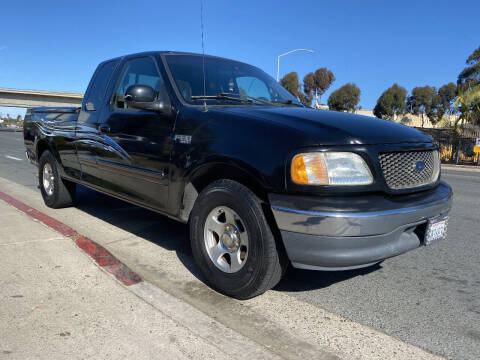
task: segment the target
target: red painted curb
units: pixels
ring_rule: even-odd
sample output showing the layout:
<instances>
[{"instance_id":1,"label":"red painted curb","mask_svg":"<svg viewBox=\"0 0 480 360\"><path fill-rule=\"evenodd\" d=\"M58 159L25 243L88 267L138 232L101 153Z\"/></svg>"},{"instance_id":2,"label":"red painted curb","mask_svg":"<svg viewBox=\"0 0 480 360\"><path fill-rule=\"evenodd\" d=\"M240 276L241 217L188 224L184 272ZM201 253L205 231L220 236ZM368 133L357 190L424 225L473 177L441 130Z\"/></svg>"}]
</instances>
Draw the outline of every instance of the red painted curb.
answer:
<instances>
[{"instance_id":1,"label":"red painted curb","mask_svg":"<svg viewBox=\"0 0 480 360\"><path fill-rule=\"evenodd\" d=\"M22 202L0 191L0 199L13 206L19 210L30 216L63 235L67 237L80 236L77 232L68 226L53 218L35 209L30 207Z\"/></svg>"},{"instance_id":2,"label":"red painted curb","mask_svg":"<svg viewBox=\"0 0 480 360\"><path fill-rule=\"evenodd\" d=\"M143 281L140 276L131 270L125 265L116 259L107 249L87 238L82 236L73 229L57 220L31 207L7 194L0 191L0 199L12 206L44 224L59 233L74 240L75 244L92 258L98 265L117 278L123 284L127 286L133 285Z\"/></svg>"},{"instance_id":3,"label":"red painted curb","mask_svg":"<svg viewBox=\"0 0 480 360\"><path fill-rule=\"evenodd\" d=\"M108 250L88 239L83 237L75 240L76 245L80 248L92 258L94 259L97 264L108 272L112 274L122 283L127 286L133 285L142 281L139 275L132 271L126 266L115 258Z\"/></svg>"}]
</instances>

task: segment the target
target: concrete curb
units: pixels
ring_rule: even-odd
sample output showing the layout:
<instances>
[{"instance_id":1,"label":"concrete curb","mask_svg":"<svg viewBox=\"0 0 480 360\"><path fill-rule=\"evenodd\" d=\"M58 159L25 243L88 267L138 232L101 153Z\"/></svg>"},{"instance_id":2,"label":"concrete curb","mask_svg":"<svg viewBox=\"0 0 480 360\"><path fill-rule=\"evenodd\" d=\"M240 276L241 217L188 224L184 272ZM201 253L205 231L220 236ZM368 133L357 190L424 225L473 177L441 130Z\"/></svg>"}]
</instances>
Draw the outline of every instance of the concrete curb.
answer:
<instances>
[{"instance_id":1,"label":"concrete curb","mask_svg":"<svg viewBox=\"0 0 480 360\"><path fill-rule=\"evenodd\" d=\"M29 206L5 193L0 191L0 199L50 228L62 235L74 241L76 245L94 260L97 265L112 275L125 286L129 286L143 281L140 276L131 270L125 265L116 259L110 252L100 245L85 237L83 237L73 229L57 220Z\"/></svg>"},{"instance_id":2,"label":"concrete curb","mask_svg":"<svg viewBox=\"0 0 480 360\"><path fill-rule=\"evenodd\" d=\"M468 171L479 172L480 170L480 166L466 165L458 165L446 164L442 164L441 167L442 169L451 170L464 171Z\"/></svg>"},{"instance_id":3,"label":"concrete curb","mask_svg":"<svg viewBox=\"0 0 480 360\"><path fill-rule=\"evenodd\" d=\"M107 359L136 359L140 360L163 359L225 359L229 354L208 338L202 337L194 327L187 327L162 309L171 307L170 303L156 307L136 293L135 287L139 286L146 291L152 286L144 282L125 287L84 254L71 239L62 235L4 201L0 201L0 253L2 260L0 267L2 289L0 296L1 305L0 318L0 359L42 359L61 358L84 359L90 358ZM165 302L169 300L151 291L154 296ZM198 317L190 315L193 322Z\"/></svg>"}]
</instances>

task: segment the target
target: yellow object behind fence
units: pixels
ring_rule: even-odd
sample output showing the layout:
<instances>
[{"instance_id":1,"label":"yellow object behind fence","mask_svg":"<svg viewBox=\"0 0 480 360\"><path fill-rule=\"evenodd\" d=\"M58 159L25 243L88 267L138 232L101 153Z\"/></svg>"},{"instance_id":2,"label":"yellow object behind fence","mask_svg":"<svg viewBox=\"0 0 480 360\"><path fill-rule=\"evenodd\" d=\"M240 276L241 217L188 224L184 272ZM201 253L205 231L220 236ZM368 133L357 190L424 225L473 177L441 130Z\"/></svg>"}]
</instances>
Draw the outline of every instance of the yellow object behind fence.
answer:
<instances>
[{"instance_id":1,"label":"yellow object behind fence","mask_svg":"<svg viewBox=\"0 0 480 360\"><path fill-rule=\"evenodd\" d=\"M452 154L452 145L441 145L440 148L440 152L441 160L445 162L448 162L455 161L455 154ZM472 156L467 156L462 152L459 153L459 161L464 161L476 163L480 160L480 146L474 146L474 155Z\"/></svg>"}]
</instances>

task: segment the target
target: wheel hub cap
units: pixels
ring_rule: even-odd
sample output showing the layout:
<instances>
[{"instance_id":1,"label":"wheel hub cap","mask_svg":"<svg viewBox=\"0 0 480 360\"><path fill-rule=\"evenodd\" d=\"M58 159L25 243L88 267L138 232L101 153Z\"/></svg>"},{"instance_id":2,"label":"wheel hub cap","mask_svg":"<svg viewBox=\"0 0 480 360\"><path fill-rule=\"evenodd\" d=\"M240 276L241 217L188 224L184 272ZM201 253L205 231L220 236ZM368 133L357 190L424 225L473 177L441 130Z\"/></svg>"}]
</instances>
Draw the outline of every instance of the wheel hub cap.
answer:
<instances>
[{"instance_id":1,"label":"wheel hub cap","mask_svg":"<svg viewBox=\"0 0 480 360\"><path fill-rule=\"evenodd\" d=\"M204 238L205 248L210 259L217 268L227 273L234 273L239 271L245 264L248 256L249 248L249 236L244 222L234 210L225 206L213 208L207 217L204 226Z\"/></svg>"},{"instance_id":2,"label":"wheel hub cap","mask_svg":"<svg viewBox=\"0 0 480 360\"><path fill-rule=\"evenodd\" d=\"M227 224L225 227L225 230L221 238L221 241L230 252L233 252L238 250L240 246L240 240L238 231L235 226L231 224Z\"/></svg>"},{"instance_id":3,"label":"wheel hub cap","mask_svg":"<svg viewBox=\"0 0 480 360\"><path fill-rule=\"evenodd\" d=\"M53 195L54 185L54 173L52 168L50 164L46 162L43 168L42 181L42 182L45 193L49 196Z\"/></svg>"}]
</instances>

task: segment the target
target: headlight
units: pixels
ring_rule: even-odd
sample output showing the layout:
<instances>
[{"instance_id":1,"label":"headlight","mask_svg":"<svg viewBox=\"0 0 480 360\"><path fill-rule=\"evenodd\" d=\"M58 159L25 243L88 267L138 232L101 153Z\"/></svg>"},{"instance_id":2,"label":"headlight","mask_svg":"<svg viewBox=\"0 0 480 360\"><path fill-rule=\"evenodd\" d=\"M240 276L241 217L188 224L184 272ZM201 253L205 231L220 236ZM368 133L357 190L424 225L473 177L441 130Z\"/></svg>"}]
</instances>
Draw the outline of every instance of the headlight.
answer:
<instances>
[{"instance_id":1,"label":"headlight","mask_svg":"<svg viewBox=\"0 0 480 360\"><path fill-rule=\"evenodd\" d=\"M319 185L367 185L373 183L373 178L370 169L363 159L358 154L347 152L316 152L312 153L304 153L298 154L293 158L291 166L291 177L294 182L298 184Z\"/></svg>"}]
</instances>

